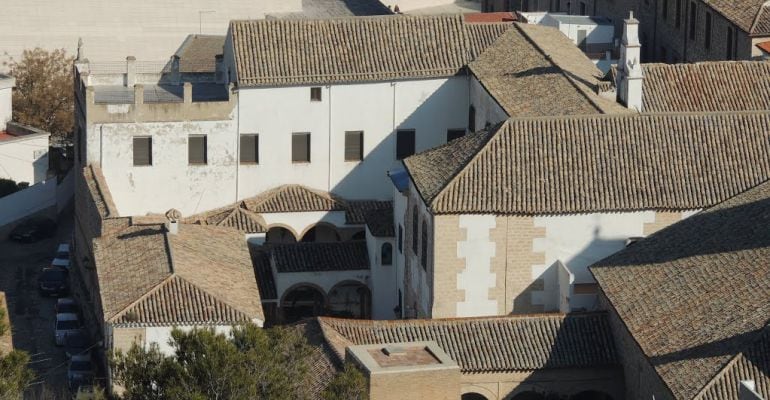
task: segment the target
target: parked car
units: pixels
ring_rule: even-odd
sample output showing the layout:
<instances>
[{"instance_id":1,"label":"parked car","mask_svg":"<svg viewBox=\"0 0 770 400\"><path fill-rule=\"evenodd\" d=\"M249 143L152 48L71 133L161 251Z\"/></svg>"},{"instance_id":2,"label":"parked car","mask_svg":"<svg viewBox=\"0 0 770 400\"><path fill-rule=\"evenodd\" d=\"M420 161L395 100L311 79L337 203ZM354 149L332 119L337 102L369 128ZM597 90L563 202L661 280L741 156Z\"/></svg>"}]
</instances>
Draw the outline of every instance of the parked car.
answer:
<instances>
[{"instance_id":1,"label":"parked car","mask_svg":"<svg viewBox=\"0 0 770 400\"><path fill-rule=\"evenodd\" d=\"M55 257L51 263L51 267L60 268L69 270L70 266L70 245L65 243L59 245Z\"/></svg>"},{"instance_id":2,"label":"parked car","mask_svg":"<svg viewBox=\"0 0 770 400\"><path fill-rule=\"evenodd\" d=\"M66 313L79 314L79 308L76 302L73 298L69 297L61 297L63 298L58 298L55 307L55 311L57 314L62 313Z\"/></svg>"},{"instance_id":3,"label":"parked car","mask_svg":"<svg viewBox=\"0 0 770 400\"><path fill-rule=\"evenodd\" d=\"M56 234L57 227L56 222L49 218L41 217L33 217L22 222L13 229L10 234L10 238L13 240L26 243L30 243L38 241L45 238L52 237Z\"/></svg>"},{"instance_id":4,"label":"parked car","mask_svg":"<svg viewBox=\"0 0 770 400\"><path fill-rule=\"evenodd\" d=\"M90 357L86 355L76 356L71 358L69 364L67 374L69 386L72 391L77 391L82 386L89 386L93 384L93 379L95 375L95 369Z\"/></svg>"},{"instance_id":5,"label":"parked car","mask_svg":"<svg viewBox=\"0 0 770 400\"><path fill-rule=\"evenodd\" d=\"M39 291L42 295L55 296L57 297L65 295L69 292L68 272L65 270L57 268L48 268L43 270L38 280Z\"/></svg>"},{"instance_id":6,"label":"parked car","mask_svg":"<svg viewBox=\"0 0 770 400\"><path fill-rule=\"evenodd\" d=\"M93 344L85 329L80 329L67 335L65 339L65 353L68 358L71 358L79 356L90 355Z\"/></svg>"},{"instance_id":7,"label":"parked car","mask_svg":"<svg viewBox=\"0 0 770 400\"><path fill-rule=\"evenodd\" d=\"M64 313L62 314L57 314L54 328L55 338L55 344L58 346L64 346L66 339L66 337L80 330L80 322L78 316L75 314Z\"/></svg>"}]
</instances>

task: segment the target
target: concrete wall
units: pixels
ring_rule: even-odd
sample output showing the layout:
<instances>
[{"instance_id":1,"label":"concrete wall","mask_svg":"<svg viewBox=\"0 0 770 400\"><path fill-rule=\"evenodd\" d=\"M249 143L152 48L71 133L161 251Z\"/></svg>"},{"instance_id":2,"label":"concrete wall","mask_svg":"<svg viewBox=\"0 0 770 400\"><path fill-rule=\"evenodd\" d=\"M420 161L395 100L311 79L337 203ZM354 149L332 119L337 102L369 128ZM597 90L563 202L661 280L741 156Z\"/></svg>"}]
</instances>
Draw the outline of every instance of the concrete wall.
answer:
<instances>
[{"instance_id":1,"label":"concrete wall","mask_svg":"<svg viewBox=\"0 0 770 400\"><path fill-rule=\"evenodd\" d=\"M395 129L416 129L416 152L445 143L447 130L466 127L468 84L466 77L455 78L326 86L322 87L322 101L316 102L310 101L310 86L250 89L242 89L239 94L240 134L259 134L260 157L258 165L242 166L239 179L239 197L249 197L280 184L296 183L322 190L333 192L346 198L389 199L393 195L386 171L398 165L395 155ZM292 163L291 158L291 137L293 132L311 132L311 159L309 163ZM364 131L364 160L353 162L344 161L344 131Z\"/></svg>"},{"instance_id":2,"label":"concrete wall","mask_svg":"<svg viewBox=\"0 0 770 400\"><path fill-rule=\"evenodd\" d=\"M49 140L49 134L35 134L27 136L22 136L17 138L6 140L0 140L0 178L10 179L19 182L26 182L32 185L42 181L46 179L49 166L48 156Z\"/></svg>"},{"instance_id":3,"label":"concrete wall","mask_svg":"<svg viewBox=\"0 0 770 400\"><path fill-rule=\"evenodd\" d=\"M578 40L578 30L586 30L586 41L587 51L597 51L608 50L613 47L614 33L614 25L584 24L572 24L559 22L547 13L540 22L541 25L550 26L558 29L568 37L575 45L579 45Z\"/></svg>"},{"instance_id":4,"label":"concrete wall","mask_svg":"<svg viewBox=\"0 0 770 400\"><path fill-rule=\"evenodd\" d=\"M301 0L226 0L215 3L205 0L169 0L161 2L150 0L141 0L129 2L90 0L57 1L43 0L4 0L0 17L0 63L6 59L5 52L18 59L24 49L39 47L50 49L64 48L72 56L77 52L78 37L83 37L85 56L94 61L121 61L128 55L147 60L167 60L178 48L188 34L198 33L224 35L231 19L263 18L266 13L301 11Z\"/></svg>"},{"instance_id":5,"label":"concrete wall","mask_svg":"<svg viewBox=\"0 0 770 400\"><path fill-rule=\"evenodd\" d=\"M0 227L10 226L9 225L26 217L42 212L50 212L54 217L59 212L71 201L73 194L73 181L75 172L71 171L59 185L55 177L48 180L42 181L25 189L4 197L0 198Z\"/></svg>"}]
</instances>

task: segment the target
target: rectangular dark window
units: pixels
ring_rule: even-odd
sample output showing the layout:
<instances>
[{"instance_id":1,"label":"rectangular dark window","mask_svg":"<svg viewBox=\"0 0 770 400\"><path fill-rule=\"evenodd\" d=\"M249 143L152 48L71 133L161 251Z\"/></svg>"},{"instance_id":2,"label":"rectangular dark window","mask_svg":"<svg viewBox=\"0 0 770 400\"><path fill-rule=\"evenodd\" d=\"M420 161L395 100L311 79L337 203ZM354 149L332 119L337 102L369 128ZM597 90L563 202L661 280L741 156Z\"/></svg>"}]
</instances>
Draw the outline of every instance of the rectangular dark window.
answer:
<instances>
[{"instance_id":1,"label":"rectangular dark window","mask_svg":"<svg viewBox=\"0 0 770 400\"><path fill-rule=\"evenodd\" d=\"M345 131L345 142L344 153L345 161L361 161L363 158L363 149L364 131Z\"/></svg>"},{"instance_id":2,"label":"rectangular dark window","mask_svg":"<svg viewBox=\"0 0 770 400\"><path fill-rule=\"evenodd\" d=\"M668 15L668 11L669 1L667 0L663 0L662 3L662 17L665 21L666 20Z\"/></svg>"},{"instance_id":3,"label":"rectangular dark window","mask_svg":"<svg viewBox=\"0 0 770 400\"><path fill-rule=\"evenodd\" d=\"M396 158L400 160L409 156L413 155L415 152L415 130L398 130L396 138Z\"/></svg>"},{"instance_id":4,"label":"rectangular dark window","mask_svg":"<svg viewBox=\"0 0 770 400\"><path fill-rule=\"evenodd\" d=\"M733 41L734 31L732 26L728 26L727 28L726 47L726 59L731 61L734 57L733 56Z\"/></svg>"},{"instance_id":5,"label":"rectangular dark window","mask_svg":"<svg viewBox=\"0 0 770 400\"><path fill-rule=\"evenodd\" d=\"M447 143L451 141L459 138L464 136L466 132L465 129L449 129L447 132Z\"/></svg>"},{"instance_id":6,"label":"rectangular dark window","mask_svg":"<svg viewBox=\"0 0 770 400\"><path fill-rule=\"evenodd\" d=\"M189 164L207 164L207 139L206 135L191 135L188 139L188 160Z\"/></svg>"},{"instance_id":7,"label":"rectangular dark window","mask_svg":"<svg viewBox=\"0 0 770 400\"><path fill-rule=\"evenodd\" d=\"M471 132L475 132L476 122L476 112L475 108L472 104L469 108L468 121L468 130Z\"/></svg>"},{"instance_id":8,"label":"rectangular dark window","mask_svg":"<svg viewBox=\"0 0 770 400\"><path fill-rule=\"evenodd\" d=\"M689 37L690 41L695 39L696 29L696 24L697 8L696 3L692 2L690 3L689 22Z\"/></svg>"},{"instance_id":9,"label":"rectangular dark window","mask_svg":"<svg viewBox=\"0 0 770 400\"><path fill-rule=\"evenodd\" d=\"M682 12L682 4L684 0L675 0L676 2L675 6L676 8L676 13L675 18L676 16L675 23L675 27L678 28L681 26Z\"/></svg>"},{"instance_id":10,"label":"rectangular dark window","mask_svg":"<svg viewBox=\"0 0 770 400\"><path fill-rule=\"evenodd\" d=\"M259 134L245 134L240 136L240 164L259 164Z\"/></svg>"},{"instance_id":11,"label":"rectangular dark window","mask_svg":"<svg viewBox=\"0 0 770 400\"><path fill-rule=\"evenodd\" d=\"M292 133L292 162L297 163L311 162L310 153L311 146L310 139L310 133L304 132L300 133Z\"/></svg>"},{"instance_id":12,"label":"rectangular dark window","mask_svg":"<svg viewBox=\"0 0 770 400\"><path fill-rule=\"evenodd\" d=\"M133 166L148 166L152 165L152 137L133 137Z\"/></svg>"},{"instance_id":13,"label":"rectangular dark window","mask_svg":"<svg viewBox=\"0 0 770 400\"><path fill-rule=\"evenodd\" d=\"M311 87L310 97L311 101L318 102L322 101L322 88L320 87Z\"/></svg>"},{"instance_id":14,"label":"rectangular dark window","mask_svg":"<svg viewBox=\"0 0 770 400\"><path fill-rule=\"evenodd\" d=\"M399 254L403 254L403 228L399 223L398 230L398 248Z\"/></svg>"},{"instance_id":15,"label":"rectangular dark window","mask_svg":"<svg viewBox=\"0 0 770 400\"><path fill-rule=\"evenodd\" d=\"M585 2L580 2L579 6L580 8L580 15L586 15L586 6Z\"/></svg>"},{"instance_id":16,"label":"rectangular dark window","mask_svg":"<svg viewBox=\"0 0 770 400\"><path fill-rule=\"evenodd\" d=\"M704 45L706 49L710 49L712 36L712 16L710 12L705 13L705 34Z\"/></svg>"}]
</instances>

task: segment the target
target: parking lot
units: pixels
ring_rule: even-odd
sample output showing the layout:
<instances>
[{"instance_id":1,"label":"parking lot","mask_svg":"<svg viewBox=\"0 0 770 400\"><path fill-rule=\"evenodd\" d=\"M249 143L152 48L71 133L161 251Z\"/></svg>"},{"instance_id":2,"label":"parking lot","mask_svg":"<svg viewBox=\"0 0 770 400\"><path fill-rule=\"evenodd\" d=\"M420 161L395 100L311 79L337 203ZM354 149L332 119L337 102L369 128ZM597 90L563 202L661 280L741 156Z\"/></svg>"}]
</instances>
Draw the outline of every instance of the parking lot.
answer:
<instances>
[{"instance_id":1,"label":"parking lot","mask_svg":"<svg viewBox=\"0 0 770 400\"><path fill-rule=\"evenodd\" d=\"M0 290L6 294L12 330L12 338L14 348L28 352L32 359L32 367L38 376L27 398L57 398L56 394L66 394L67 376L67 362L63 348L55 346L53 331L56 299L52 297L44 298L38 294L37 279L41 270L51 262L58 243L68 242L72 233L73 221L71 210L65 210L59 219L56 237L29 244L22 244L7 240L0 242ZM40 395L43 390L46 394Z\"/></svg>"}]
</instances>

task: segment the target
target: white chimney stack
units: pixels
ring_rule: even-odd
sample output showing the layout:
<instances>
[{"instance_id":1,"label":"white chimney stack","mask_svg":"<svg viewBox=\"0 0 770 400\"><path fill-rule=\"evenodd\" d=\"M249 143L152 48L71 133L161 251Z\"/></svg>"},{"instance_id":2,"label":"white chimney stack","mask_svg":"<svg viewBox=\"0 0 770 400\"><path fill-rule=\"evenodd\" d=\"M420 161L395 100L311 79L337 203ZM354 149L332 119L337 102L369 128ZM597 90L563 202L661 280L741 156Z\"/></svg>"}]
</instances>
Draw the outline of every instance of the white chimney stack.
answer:
<instances>
[{"instance_id":1,"label":"white chimney stack","mask_svg":"<svg viewBox=\"0 0 770 400\"><path fill-rule=\"evenodd\" d=\"M639 41L639 21L633 17L633 12L631 12L628 19L624 20L624 24L623 35L620 48L620 57L618 63L618 73L616 85L618 89L619 101L628 108L642 111L642 99L643 75L640 61L641 51L641 45Z\"/></svg>"},{"instance_id":2,"label":"white chimney stack","mask_svg":"<svg viewBox=\"0 0 770 400\"><path fill-rule=\"evenodd\" d=\"M167 232L172 235L178 234L179 226L179 221L182 217L181 212L175 209L170 209L165 215L168 221L166 225Z\"/></svg>"}]
</instances>

